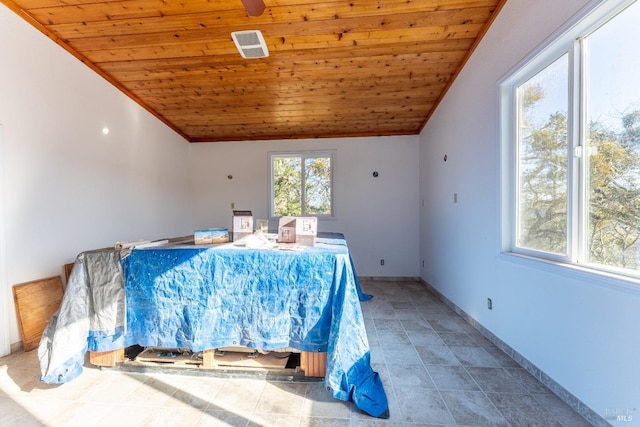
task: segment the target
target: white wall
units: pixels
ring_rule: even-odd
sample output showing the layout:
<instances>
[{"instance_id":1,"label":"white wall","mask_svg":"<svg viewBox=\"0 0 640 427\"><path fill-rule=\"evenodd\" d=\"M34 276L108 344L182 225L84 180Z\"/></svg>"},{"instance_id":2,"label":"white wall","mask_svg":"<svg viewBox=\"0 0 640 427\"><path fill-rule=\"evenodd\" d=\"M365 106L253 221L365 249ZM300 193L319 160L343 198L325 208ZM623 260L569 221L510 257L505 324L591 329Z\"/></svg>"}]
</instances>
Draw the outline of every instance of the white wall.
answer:
<instances>
[{"instance_id":1,"label":"white wall","mask_svg":"<svg viewBox=\"0 0 640 427\"><path fill-rule=\"evenodd\" d=\"M117 241L144 238L150 239L191 233L188 162L189 144L184 140L92 71L2 5L0 9L0 123L4 129L4 174L7 283L0 287L0 291L10 295L10 285L60 274L64 263L72 262L80 251L113 245ZM12 344L20 340L14 309L11 302L10 337ZM104 126L111 128L108 135L101 134Z\"/></svg>"},{"instance_id":2,"label":"white wall","mask_svg":"<svg viewBox=\"0 0 640 427\"><path fill-rule=\"evenodd\" d=\"M419 277L418 194L418 136L402 137L389 137L245 142L191 144L191 161L193 209L194 213L193 221L195 228L231 227L231 203L235 203L236 209L251 210L255 218L267 219L269 207L269 152L304 150L336 150L335 188L336 220L321 220L318 231L333 231L345 233L359 276L394 277ZM379 172L377 179L372 176L373 170ZM379 260L385 259L385 265L381 266Z\"/></svg>"},{"instance_id":3,"label":"white wall","mask_svg":"<svg viewBox=\"0 0 640 427\"><path fill-rule=\"evenodd\" d=\"M427 201L421 211L421 257L427 261L421 277L597 413L604 417L607 410L637 408L640 401L640 335L636 332L640 319L640 287L618 284L533 261L518 260L500 253L498 87L498 80L589 2L585 0L539 0L509 0L486 36L422 133L420 147L420 194ZM640 413L635 412L634 422L625 425L640 425ZM493 299L493 311L485 308L488 296ZM459 203L453 204L453 193L458 193ZM449 161L442 161L446 153Z\"/></svg>"}]
</instances>

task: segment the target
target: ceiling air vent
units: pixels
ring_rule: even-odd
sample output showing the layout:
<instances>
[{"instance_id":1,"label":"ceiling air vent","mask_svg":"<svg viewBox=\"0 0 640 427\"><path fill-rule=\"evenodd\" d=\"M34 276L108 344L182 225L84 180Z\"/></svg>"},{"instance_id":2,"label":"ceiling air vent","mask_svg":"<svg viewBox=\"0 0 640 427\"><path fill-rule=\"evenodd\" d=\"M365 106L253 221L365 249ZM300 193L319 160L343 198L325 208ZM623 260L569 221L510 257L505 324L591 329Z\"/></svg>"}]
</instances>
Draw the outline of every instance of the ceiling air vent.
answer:
<instances>
[{"instance_id":1,"label":"ceiling air vent","mask_svg":"<svg viewBox=\"0 0 640 427\"><path fill-rule=\"evenodd\" d=\"M260 31L256 30L251 30L245 31L232 32L231 35L238 50L243 58L259 58L268 57L269 53L263 37Z\"/></svg>"}]
</instances>

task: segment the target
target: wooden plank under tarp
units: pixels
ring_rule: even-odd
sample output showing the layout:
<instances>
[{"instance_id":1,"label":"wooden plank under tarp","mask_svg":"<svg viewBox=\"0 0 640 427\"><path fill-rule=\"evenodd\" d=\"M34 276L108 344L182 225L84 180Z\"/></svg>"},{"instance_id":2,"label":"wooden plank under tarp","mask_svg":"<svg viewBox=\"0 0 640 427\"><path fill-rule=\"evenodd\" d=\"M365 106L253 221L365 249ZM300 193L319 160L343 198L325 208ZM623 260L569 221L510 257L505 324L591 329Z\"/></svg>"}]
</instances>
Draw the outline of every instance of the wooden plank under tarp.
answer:
<instances>
[{"instance_id":1,"label":"wooden plank under tarp","mask_svg":"<svg viewBox=\"0 0 640 427\"><path fill-rule=\"evenodd\" d=\"M327 352L319 352L315 353L311 352L301 352L301 368L304 372L306 377L324 377L326 374L326 370Z\"/></svg>"},{"instance_id":2,"label":"wooden plank under tarp","mask_svg":"<svg viewBox=\"0 0 640 427\"><path fill-rule=\"evenodd\" d=\"M125 354L124 347L116 350L111 351L97 352L89 352L90 356L89 360L91 364L98 366L115 367L119 362L123 362L125 358Z\"/></svg>"},{"instance_id":3,"label":"wooden plank under tarp","mask_svg":"<svg viewBox=\"0 0 640 427\"><path fill-rule=\"evenodd\" d=\"M231 368L251 368L274 369L285 369L286 367L290 352L279 353L275 352L262 353L258 352L254 353L250 353L239 351L225 351L216 353L216 349L211 349L203 351L203 368L210 368L226 367Z\"/></svg>"},{"instance_id":4,"label":"wooden plank under tarp","mask_svg":"<svg viewBox=\"0 0 640 427\"><path fill-rule=\"evenodd\" d=\"M55 276L49 278L37 280L16 285L12 288L19 325L21 333L24 351L29 351L38 347L43 332L52 315L57 311L61 303L64 291L60 276Z\"/></svg>"}]
</instances>

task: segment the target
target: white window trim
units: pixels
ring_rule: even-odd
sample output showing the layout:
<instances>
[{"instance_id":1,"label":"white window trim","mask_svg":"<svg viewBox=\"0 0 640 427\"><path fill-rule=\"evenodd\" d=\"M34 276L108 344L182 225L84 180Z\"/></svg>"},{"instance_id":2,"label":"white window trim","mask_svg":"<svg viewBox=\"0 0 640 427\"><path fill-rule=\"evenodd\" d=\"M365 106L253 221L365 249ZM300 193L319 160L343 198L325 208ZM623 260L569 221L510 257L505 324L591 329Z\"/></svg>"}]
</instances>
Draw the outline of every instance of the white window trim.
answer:
<instances>
[{"instance_id":1,"label":"white window trim","mask_svg":"<svg viewBox=\"0 0 640 427\"><path fill-rule=\"evenodd\" d=\"M519 85L567 52L571 75L570 86L570 104L568 114L572 121L568 136L569 146L569 184L571 191L568 209L569 218L573 217L579 205L586 196L586 187L579 182L585 179L584 162L577 162L573 153L574 148L583 140L585 128L580 121L585 119L580 111L575 111L574 105L584 105L583 100L577 104L575 98L580 96L579 88L584 77L579 39L583 38L632 4L636 0L599 0L591 2L534 50L505 74L498 82L499 110L499 128L500 146L499 150L500 174L500 259L544 266L544 270L567 273L573 278L588 279L595 283L608 287L614 287L626 291L639 292L640 272L635 276L607 267L599 268L593 265L578 264L578 250L570 251L568 256L557 256L544 252L517 248L515 240L516 236L517 167L517 150L514 142L517 138L517 126L515 102L515 91ZM569 228L567 236L570 247L585 250L584 245L577 241L586 222L587 213L583 212L578 221L569 221ZM576 188L582 188L579 194Z\"/></svg>"},{"instance_id":2,"label":"white window trim","mask_svg":"<svg viewBox=\"0 0 640 427\"><path fill-rule=\"evenodd\" d=\"M336 150L300 150L296 151L268 152L268 168L269 174L268 185L269 203L268 210L270 220L278 220L280 216L274 216L274 208L273 203L274 197L273 172L272 168L273 164L273 158L278 156L285 157L294 157L299 156L303 158L324 157L331 157L331 214L325 215L306 215L303 211L302 216L314 216L321 220L332 220L336 219L336 188L335 184L336 168ZM304 187L304 177L302 177L303 182Z\"/></svg>"}]
</instances>

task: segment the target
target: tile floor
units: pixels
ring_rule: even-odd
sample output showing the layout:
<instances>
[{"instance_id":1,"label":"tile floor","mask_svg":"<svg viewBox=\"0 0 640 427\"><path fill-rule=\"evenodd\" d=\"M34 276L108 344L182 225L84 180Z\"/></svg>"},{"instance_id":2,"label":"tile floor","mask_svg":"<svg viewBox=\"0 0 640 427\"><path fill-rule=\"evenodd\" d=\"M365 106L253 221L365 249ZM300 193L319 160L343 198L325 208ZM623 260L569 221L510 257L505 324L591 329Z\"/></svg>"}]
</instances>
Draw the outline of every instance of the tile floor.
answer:
<instances>
[{"instance_id":1,"label":"tile floor","mask_svg":"<svg viewBox=\"0 0 640 427\"><path fill-rule=\"evenodd\" d=\"M362 304L371 350L372 366L381 375L390 404L391 419L380 420L359 413L351 404L334 400L319 382L275 382L259 380L163 374L139 374L86 368L84 374L72 382L59 386L40 384L36 351L15 353L0 359L0 426L221 426L350 426L354 427L463 425L468 426L588 426L588 423L417 282L362 282L364 291L374 295L374 299Z\"/></svg>"}]
</instances>

